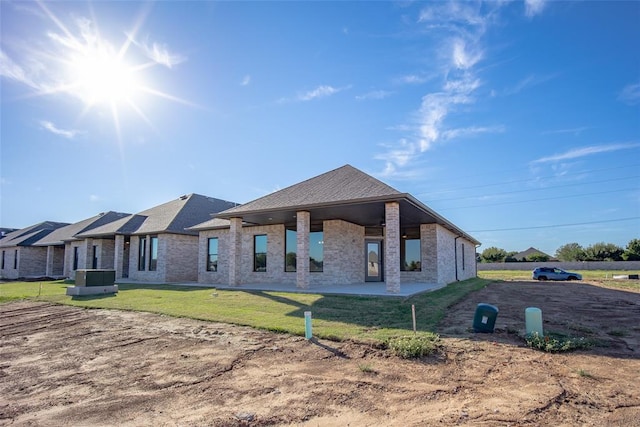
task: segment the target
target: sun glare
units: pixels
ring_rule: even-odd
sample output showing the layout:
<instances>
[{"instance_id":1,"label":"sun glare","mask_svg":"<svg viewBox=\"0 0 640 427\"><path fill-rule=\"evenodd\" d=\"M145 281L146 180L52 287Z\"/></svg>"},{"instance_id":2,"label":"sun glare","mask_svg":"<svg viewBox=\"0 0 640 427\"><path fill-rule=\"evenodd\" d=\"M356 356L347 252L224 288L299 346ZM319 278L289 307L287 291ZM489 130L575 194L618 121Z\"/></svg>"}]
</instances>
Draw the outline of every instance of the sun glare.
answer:
<instances>
[{"instance_id":1,"label":"sun glare","mask_svg":"<svg viewBox=\"0 0 640 427\"><path fill-rule=\"evenodd\" d=\"M135 69L127 65L109 45L89 45L84 47L83 51L77 54L70 60L69 65L70 78L81 99L88 105L104 103L112 104L120 104L124 102L133 102L133 97L140 87L140 83L136 80Z\"/></svg>"}]
</instances>

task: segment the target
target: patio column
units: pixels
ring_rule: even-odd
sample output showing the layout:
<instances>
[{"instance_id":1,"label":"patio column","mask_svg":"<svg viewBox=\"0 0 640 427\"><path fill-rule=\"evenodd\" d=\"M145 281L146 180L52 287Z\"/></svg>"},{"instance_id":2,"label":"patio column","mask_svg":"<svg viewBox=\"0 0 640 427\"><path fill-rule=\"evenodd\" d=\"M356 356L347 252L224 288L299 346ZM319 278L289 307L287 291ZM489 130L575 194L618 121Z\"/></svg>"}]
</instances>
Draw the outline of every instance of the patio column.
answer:
<instances>
[{"instance_id":1,"label":"patio column","mask_svg":"<svg viewBox=\"0 0 640 427\"><path fill-rule=\"evenodd\" d=\"M54 262L55 248L54 246L47 246L47 251L46 266L45 275L48 277L53 277Z\"/></svg>"},{"instance_id":2,"label":"patio column","mask_svg":"<svg viewBox=\"0 0 640 427\"><path fill-rule=\"evenodd\" d=\"M115 276L117 280L123 278L124 262L125 243L124 239L124 235L115 235L114 254L114 263L113 267L115 270Z\"/></svg>"},{"instance_id":3,"label":"patio column","mask_svg":"<svg viewBox=\"0 0 640 427\"><path fill-rule=\"evenodd\" d=\"M398 293L400 290L400 210L398 202L387 202L385 205L385 239L384 262L384 271L386 287L386 291L390 293Z\"/></svg>"},{"instance_id":4,"label":"patio column","mask_svg":"<svg viewBox=\"0 0 640 427\"><path fill-rule=\"evenodd\" d=\"M80 264L78 268L81 269L89 269L92 267L93 253L93 240L92 238L88 238L86 239L85 240L85 245L84 250L85 248L84 261L84 265Z\"/></svg>"},{"instance_id":5,"label":"patio column","mask_svg":"<svg viewBox=\"0 0 640 427\"><path fill-rule=\"evenodd\" d=\"M297 239L296 272L296 287L299 288L305 289L309 288L310 280L309 266L310 236L310 212L304 211L300 211L296 213L297 219L297 224L296 233Z\"/></svg>"},{"instance_id":6,"label":"patio column","mask_svg":"<svg viewBox=\"0 0 640 427\"><path fill-rule=\"evenodd\" d=\"M242 218L231 218L230 221L229 248L229 286L236 286L240 285L241 278L242 244Z\"/></svg>"}]
</instances>

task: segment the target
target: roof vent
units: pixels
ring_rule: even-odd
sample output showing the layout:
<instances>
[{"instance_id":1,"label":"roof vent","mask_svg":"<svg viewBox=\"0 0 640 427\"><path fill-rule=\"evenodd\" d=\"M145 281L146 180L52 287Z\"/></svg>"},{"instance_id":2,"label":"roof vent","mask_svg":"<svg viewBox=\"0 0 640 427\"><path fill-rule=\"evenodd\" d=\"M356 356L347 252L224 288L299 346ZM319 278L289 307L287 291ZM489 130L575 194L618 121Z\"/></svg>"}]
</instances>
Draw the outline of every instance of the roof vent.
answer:
<instances>
[{"instance_id":1,"label":"roof vent","mask_svg":"<svg viewBox=\"0 0 640 427\"><path fill-rule=\"evenodd\" d=\"M186 200L188 197L188 195L184 195L180 197L180 200Z\"/></svg>"}]
</instances>

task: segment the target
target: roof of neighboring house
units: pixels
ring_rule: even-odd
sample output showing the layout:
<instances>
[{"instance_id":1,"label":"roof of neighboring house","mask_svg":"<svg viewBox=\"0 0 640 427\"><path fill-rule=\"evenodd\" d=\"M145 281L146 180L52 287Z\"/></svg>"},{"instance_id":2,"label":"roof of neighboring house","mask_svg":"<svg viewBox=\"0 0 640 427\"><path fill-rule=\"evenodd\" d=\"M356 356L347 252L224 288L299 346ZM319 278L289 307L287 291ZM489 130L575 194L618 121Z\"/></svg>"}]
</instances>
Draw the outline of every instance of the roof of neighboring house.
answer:
<instances>
[{"instance_id":1,"label":"roof of neighboring house","mask_svg":"<svg viewBox=\"0 0 640 427\"><path fill-rule=\"evenodd\" d=\"M197 194L190 194L146 210L134 215L130 215L99 227L75 235L80 238L89 237L95 237L120 234L145 234L164 233L189 234L194 235L198 233L190 227L208 220L215 214L221 211L237 205L236 203L213 198Z\"/></svg>"},{"instance_id":2,"label":"roof of neighboring house","mask_svg":"<svg viewBox=\"0 0 640 427\"><path fill-rule=\"evenodd\" d=\"M131 234L146 234L167 232L181 234L188 234L197 235L197 231L188 229L195 225L211 219L212 215L237 205L236 203L213 198L197 194L190 194L141 212L138 215L147 217L139 228Z\"/></svg>"},{"instance_id":3,"label":"roof of neighboring house","mask_svg":"<svg viewBox=\"0 0 640 427\"><path fill-rule=\"evenodd\" d=\"M383 224L385 220L384 202L394 201L400 203L401 227L416 227L423 223L438 223L456 234L463 236L476 245L478 241L407 193L403 193L350 165L346 165L275 192L247 203L227 210L216 215L217 219L228 219L239 217L249 224L295 223L296 211L312 211L312 220L319 221L330 219L341 219L366 226L378 226ZM219 228L222 224L209 221L193 228L195 229Z\"/></svg>"},{"instance_id":4,"label":"roof of neighboring house","mask_svg":"<svg viewBox=\"0 0 640 427\"><path fill-rule=\"evenodd\" d=\"M532 255L537 254L545 255L551 259L552 257L549 255L535 248L531 247L526 250L515 254L514 253L513 258L518 259L518 260L527 258Z\"/></svg>"},{"instance_id":5,"label":"roof of neighboring house","mask_svg":"<svg viewBox=\"0 0 640 427\"><path fill-rule=\"evenodd\" d=\"M8 233L3 239L0 239L0 247L29 246L33 245L34 243L43 238L55 230L70 224L67 223L62 223L50 221L46 221Z\"/></svg>"},{"instance_id":6,"label":"roof of neighboring house","mask_svg":"<svg viewBox=\"0 0 640 427\"><path fill-rule=\"evenodd\" d=\"M17 230L17 229L10 228L6 228L2 227L1 229L0 227L0 239L4 238L7 234Z\"/></svg>"},{"instance_id":7,"label":"roof of neighboring house","mask_svg":"<svg viewBox=\"0 0 640 427\"><path fill-rule=\"evenodd\" d=\"M68 241L79 240L75 236L81 233L106 225L123 218L130 216L130 214L111 211L99 214L90 218L57 229L47 235L35 243L36 246L50 246L61 245Z\"/></svg>"}]
</instances>

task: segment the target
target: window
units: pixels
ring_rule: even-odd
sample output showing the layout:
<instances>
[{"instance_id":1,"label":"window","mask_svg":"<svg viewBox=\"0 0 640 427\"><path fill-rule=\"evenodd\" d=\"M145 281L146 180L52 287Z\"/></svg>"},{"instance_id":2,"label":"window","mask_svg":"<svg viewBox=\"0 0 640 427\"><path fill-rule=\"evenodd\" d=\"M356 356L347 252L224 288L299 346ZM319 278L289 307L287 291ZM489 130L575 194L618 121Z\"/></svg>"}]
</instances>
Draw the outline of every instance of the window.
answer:
<instances>
[{"instance_id":1,"label":"window","mask_svg":"<svg viewBox=\"0 0 640 427\"><path fill-rule=\"evenodd\" d=\"M312 231L309 236L310 242L309 253L310 257L309 270L311 272L323 272L323 249L324 245L323 236L323 231Z\"/></svg>"},{"instance_id":2,"label":"window","mask_svg":"<svg viewBox=\"0 0 640 427\"><path fill-rule=\"evenodd\" d=\"M1 264L1 269L5 270L5 252L3 249L2 253Z\"/></svg>"},{"instance_id":3,"label":"window","mask_svg":"<svg viewBox=\"0 0 640 427\"><path fill-rule=\"evenodd\" d=\"M158 251L158 237L156 236L151 236L150 239L150 250L149 267L149 271L156 271L157 269Z\"/></svg>"},{"instance_id":4,"label":"window","mask_svg":"<svg viewBox=\"0 0 640 427\"><path fill-rule=\"evenodd\" d=\"M73 257L73 270L77 270L78 269L79 255L79 248L76 246L74 246Z\"/></svg>"},{"instance_id":5,"label":"window","mask_svg":"<svg viewBox=\"0 0 640 427\"><path fill-rule=\"evenodd\" d=\"M98 267L98 248L95 244L93 247L93 254L92 265L92 269L97 269Z\"/></svg>"},{"instance_id":6,"label":"window","mask_svg":"<svg viewBox=\"0 0 640 427\"><path fill-rule=\"evenodd\" d=\"M206 270L215 272L218 271L218 238L208 238L208 246Z\"/></svg>"},{"instance_id":7,"label":"window","mask_svg":"<svg viewBox=\"0 0 640 427\"><path fill-rule=\"evenodd\" d=\"M417 229L405 229L402 235L400 251L401 259L401 271L421 271L421 253L420 230L416 228Z\"/></svg>"},{"instance_id":8,"label":"window","mask_svg":"<svg viewBox=\"0 0 640 427\"><path fill-rule=\"evenodd\" d=\"M320 227L312 227L312 230L320 229L317 231L311 231L309 235L309 272L323 272L323 249L324 245L323 236L323 232ZM287 228L285 232L285 272L293 272L297 271L296 267L297 247L297 233L295 228Z\"/></svg>"},{"instance_id":9,"label":"window","mask_svg":"<svg viewBox=\"0 0 640 427\"><path fill-rule=\"evenodd\" d=\"M285 231L285 272L296 272L297 242L297 233L295 228L287 228Z\"/></svg>"},{"instance_id":10,"label":"window","mask_svg":"<svg viewBox=\"0 0 640 427\"><path fill-rule=\"evenodd\" d=\"M146 257L146 237L139 237L139 245L138 270L140 271L144 271L145 269Z\"/></svg>"},{"instance_id":11,"label":"window","mask_svg":"<svg viewBox=\"0 0 640 427\"><path fill-rule=\"evenodd\" d=\"M254 271L259 272L266 272L267 268L267 235L254 235Z\"/></svg>"},{"instance_id":12,"label":"window","mask_svg":"<svg viewBox=\"0 0 640 427\"><path fill-rule=\"evenodd\" d=\"M14 252L14 264L13 269L17 269L18 263L18 251L17 248Z\"/></svg>"}]
</instances>

